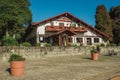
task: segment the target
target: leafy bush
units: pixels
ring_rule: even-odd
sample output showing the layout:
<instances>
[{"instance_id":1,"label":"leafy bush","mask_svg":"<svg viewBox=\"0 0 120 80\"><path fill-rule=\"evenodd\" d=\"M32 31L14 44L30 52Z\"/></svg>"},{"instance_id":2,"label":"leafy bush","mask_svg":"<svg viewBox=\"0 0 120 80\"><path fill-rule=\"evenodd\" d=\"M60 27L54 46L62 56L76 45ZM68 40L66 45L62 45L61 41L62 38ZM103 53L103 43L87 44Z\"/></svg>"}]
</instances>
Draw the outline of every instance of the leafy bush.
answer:
<instances>
[{"instance_id":1,"label":"leafy bush","mask_svg":"<svg viewBox=\"0 0 120 80\"><path fill-rule=\"evenodd\" d=\"M22 42L22 46L30 47L32 45L28 42L24 42L23 44Z\"/></svg>"},{"instance_id":2,"label":"leafy bush","mask_svg":"<svg viewBox=\"0 0 120 80\"><path fill-rule=\"evenodd\" d=\"M16 54L12 54L9 59L9 62L14 61L24 61L26 59L21 56L22 55Z\"/></svg>"},{"instance_id":3,"label":"leafy bush","mask_svg":"<svg viewBox=\"0 0 120 80\"><path fill-rule=\"evenodd\" d=\"M48 43L47 43L43 46L47 47L51 47L52 45Z\"/></svg>"},{"instance_id":4,"label":"leafy bush","mask_svg":"<svg viewBox=\"0 0 120 80\"><path fill-rule=\"evenodd\" d=\"M90 52L91 54L98 53L97 49L91 49Z\"/></svg>"},{"instance_id":5,"label":"leafy bush","mask_svg":"<svg viewBox=\"0 0 120 80\"><path fill-rule=\"evenodd\" d=\"M101 47L105 47L105 44L100 44Z\"/></svg>"},{"instance_id":6,"label":"leafy bush","mask_svg":"<svg viewBox=\"0 0 120 80\"><path fill-rule=\"evenodd\" d=\"M116 44L114 43L110 43L110 46L116 46Z\"/></svg>"},{"instance_id":7,"label":"leafy bush","mask_svg":"<svg viewBox=\"0 0 120 80\"><path fill-rule=\"evenodd\" d=\"M112 43L108 44L106 45L108 46L112 46L110 47L115 46L117 45L113 43Z\"/></svg>"},{"instance_id":8,"label":"leafy bush","mask_svg":"<svg viewBox=\"0 0 120 80\"><path fill-rule=\"evenodd\" d=\"M91 54L98 53L100 52L100 49L98 45L96 46L95 46L90 50Z\"/></svg>"},{"instance_id":9,"label":"leafy bush","mask_svg":"<svg viewBox=\"0 0 120 80\"><path fill-rule=\"evenodd\" d=\"M41 45L42 44L38 43L35 45L40 47Z\"/></svg>"},{"instance_id":10,"label":"leafy bush","mask_svg":"<svg viewBox=\"0 0 120 80\"><path fill-rule=\"evenodd\" d=\"M10 36L4 36L2 40L4 46L15 46L17 43L17 41L15 40L16 39Z\"/></svg>"}]
</instances>

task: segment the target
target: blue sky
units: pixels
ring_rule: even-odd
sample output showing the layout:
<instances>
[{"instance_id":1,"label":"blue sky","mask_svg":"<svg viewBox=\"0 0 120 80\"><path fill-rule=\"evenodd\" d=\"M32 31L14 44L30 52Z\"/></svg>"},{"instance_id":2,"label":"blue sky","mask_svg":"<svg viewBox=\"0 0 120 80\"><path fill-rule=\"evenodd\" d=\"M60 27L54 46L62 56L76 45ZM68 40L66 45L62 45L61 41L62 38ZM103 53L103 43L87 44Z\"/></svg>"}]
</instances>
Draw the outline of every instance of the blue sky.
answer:
<instances>
[{"instance_id":1,"label":"blue sky","mask_svg":"<svg viewBox=\"0 0 120 80\"><path fill-rule=\"evenodd\" d=\"M112 6L116 6L120 5L120 0L30 0L31 4L30 8L32 12L33 18L33 22L38 22L42 20L44 20L48 18L52 17L65 12L70 12L72 14L85 22L86 22L91 25L94 26L95 24L95 16L96 8L97 6L102 4L105 5L108 10L109 12L109 10Z\"/></svg>"}]
</instances>

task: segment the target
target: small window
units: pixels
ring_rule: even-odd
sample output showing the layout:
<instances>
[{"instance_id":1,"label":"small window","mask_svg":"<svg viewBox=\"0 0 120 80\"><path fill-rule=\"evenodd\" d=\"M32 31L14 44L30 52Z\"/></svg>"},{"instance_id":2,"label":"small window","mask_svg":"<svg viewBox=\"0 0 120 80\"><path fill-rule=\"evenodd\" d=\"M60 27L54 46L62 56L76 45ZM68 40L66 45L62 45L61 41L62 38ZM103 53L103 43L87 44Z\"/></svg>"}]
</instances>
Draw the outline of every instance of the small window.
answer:
<instances>
[{"instance_id":1,"label":"small window","mask_svg":"<svg viewBox=\"0 0 120 80\"><path fill-rule=\"evenodd\" d=\"M99 43L99 38L94 38L94 43Z\"/></svg>"},{"instance_id":2,"label":"small window","mask_svg":"<svg viewBox=\"0 0 120 80\"><path fill-rule=\"evenodd\" d=\"M40 42L44 42L44 37L41 36L40 38Z\"/></svg>"},{"instance_id":3,"label":"small window","mask_svg":"<svg viewBox=\"0 0 120 80\"><path fill-rule=\"evenodd\" d=\"M61 27L64 27L64 23L59 23L60 28Z\"/></svg>"},{"instance_id":4,"label":"small window","mask_svg":"<svg viewBox=\"0 0 120 80\"><path fill-rule=\"evenodd\" d=\"M51 26L54 26L54 22L51 22Z\"/></svg>"},{"instance_id":5,"label":"small window","mask_svg":"<svg viewBox=\"0 0 120 80\"><path fill-rule=\"evenodd\" d=\"M77 38L77 43L83 42L82 38Z\"/></svg>"}]
</instances>

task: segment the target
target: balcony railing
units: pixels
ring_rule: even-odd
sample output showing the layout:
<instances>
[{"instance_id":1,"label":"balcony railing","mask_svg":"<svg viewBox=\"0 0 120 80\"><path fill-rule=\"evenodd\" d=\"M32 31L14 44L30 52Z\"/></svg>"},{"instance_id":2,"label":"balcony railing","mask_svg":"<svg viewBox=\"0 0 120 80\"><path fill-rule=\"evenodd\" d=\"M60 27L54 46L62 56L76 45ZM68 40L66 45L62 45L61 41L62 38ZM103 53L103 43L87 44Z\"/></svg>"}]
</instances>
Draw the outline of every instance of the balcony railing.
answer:
<instances>
[{"instance_id":1,"label":"balcony railing","mask_svg":"<svg viewBox=\"0 0 120 80\"><path fill-rule=\"evenodd\" d=\"M76 28L72 27L68 27L64 26L65 27L53 26L46 26L46 31L53 32L57 32L62 30L67 29L71 31L78 32L87 32L87 28L77 27Z\"/></svg>"}]
</instances>

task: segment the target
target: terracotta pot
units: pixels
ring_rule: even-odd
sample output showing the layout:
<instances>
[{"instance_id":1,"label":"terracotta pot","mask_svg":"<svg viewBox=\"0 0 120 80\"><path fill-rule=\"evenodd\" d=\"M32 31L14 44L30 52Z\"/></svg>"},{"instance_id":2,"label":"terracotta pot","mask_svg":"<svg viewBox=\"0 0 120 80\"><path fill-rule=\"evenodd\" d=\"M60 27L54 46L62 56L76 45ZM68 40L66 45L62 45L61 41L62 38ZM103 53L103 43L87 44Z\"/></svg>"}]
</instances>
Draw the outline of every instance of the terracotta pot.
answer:
<instances>
[{"instance_id":1,"label":"terracotta pot","mask_svg":"<svg viewBox=\"0 0 120 80\"><path fill-rule=\"evenodd\" d=\"M94 53L90 56L92 56L92 60L98 60L98 53Z\"/></svg>"},{"instance_id":2,"label":"terracotta pot","mask_svg":"<svg viewBox=\"0 0 120 80\"><path fill-rule=\"evenodd\" d=\"M20 76L24 74L24 61L14 61L10 62L11 71L11 75L16 76Z\"/></svg>"}]
</instances>

